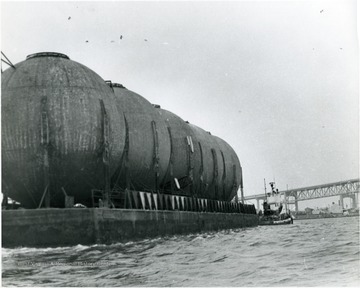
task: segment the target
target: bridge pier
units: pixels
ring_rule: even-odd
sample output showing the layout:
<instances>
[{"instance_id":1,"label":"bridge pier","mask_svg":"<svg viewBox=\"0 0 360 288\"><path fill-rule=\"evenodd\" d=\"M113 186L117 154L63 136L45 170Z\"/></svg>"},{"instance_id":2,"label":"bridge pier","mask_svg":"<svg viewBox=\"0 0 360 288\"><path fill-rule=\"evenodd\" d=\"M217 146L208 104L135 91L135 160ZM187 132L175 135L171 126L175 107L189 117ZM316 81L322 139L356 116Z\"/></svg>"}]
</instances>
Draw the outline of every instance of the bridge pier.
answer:
<instances>
[{"instance_id":1,"label":"bridge pier","mask_svg":"<svg viewBox=\"0 0 360 288\"><path fill-rule=\"evenodd\" d=\"M358 205L356 194L353 194L352 197L352 209L356 209Z\"/></svg>"},{"instance_id":2,"label":"bridge pier","mask_svg":"<svg viewBox=\"0 0 360 288\"><path fill-rule=\"evenodd\" d=\"M344 194L339 196L340 200L340 207L342 207L342 209L347 208L345 207L344 206L343 199L346 198L350 198L351 200L351 207L349 208L353 209L357 208L358 204L358 199L357 194Z\"/></svg>"},{"instance_id":3,"label":"bridge pier","mask_svg":"<svg viewBox=\"0 0 360 288\"><path fill-rule=\"evenodd\" d=\"M342 195L340 195L339 199L340 197L340 203L339 204L342 209L344 208L344 206L343 202L344 196Z\"/></svg>"},{"instance_id":4,"label":"bridge pier","mask_svg":"<svg viewBox=\"0 0 360 288\"><path fill-rule=\"evenodd\" d=\"M288 198L284 192L283 196L284 194L284 199L285 211L288 211Z\"/></svg>"},{"instance_id":5,"label":"bridge pier","mask_svg":"<svg viewBox=\"0 0 360 288\"><path fill-rule=\"evenodd\" d=\"M256 199L257 201L257 208L259 211L260 207L260 202L258 198Z\"/></svg>"},{"instance_id":6,"label":"bridge pier","mask_svg":"<svg viewBox=\"0 0 360 288\"><path fill-rule=\"evenodd\" d=\"M298 210L298 203L297 196L295 196L295 202L294 200L295 204L295 212L298 212L299 208Z\"/></svg>"}]
</instances>

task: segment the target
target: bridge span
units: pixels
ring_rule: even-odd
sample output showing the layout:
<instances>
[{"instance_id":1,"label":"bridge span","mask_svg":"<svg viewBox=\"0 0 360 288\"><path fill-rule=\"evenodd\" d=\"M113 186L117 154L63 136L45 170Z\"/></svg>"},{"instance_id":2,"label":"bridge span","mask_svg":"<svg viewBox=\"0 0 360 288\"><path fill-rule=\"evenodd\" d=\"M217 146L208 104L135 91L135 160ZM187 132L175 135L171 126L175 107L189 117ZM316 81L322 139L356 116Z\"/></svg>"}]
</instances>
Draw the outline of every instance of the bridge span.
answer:
<instances>
[{"instance_id":1,"label":"bridge span","mask_svg":"<svg viewBox=\"0 0 360 288\"><path fill-rule=\"evenodd\" d=\"M343 198L352 198L352 208L358 207L359 203L359 197L360 183L359 179L349 179L351 180L342 181L331 183L319 185L280 191L279 192L287 205L295 204L295 211L298 211L298 202L307 200L330 197L339 196L340 200L340 204L343 208ZM260 206L260 201L264 201L265 197L265 193L254 195L244 196L244 200L257 200L257 210Z\"/></svg>"}]
</instances>

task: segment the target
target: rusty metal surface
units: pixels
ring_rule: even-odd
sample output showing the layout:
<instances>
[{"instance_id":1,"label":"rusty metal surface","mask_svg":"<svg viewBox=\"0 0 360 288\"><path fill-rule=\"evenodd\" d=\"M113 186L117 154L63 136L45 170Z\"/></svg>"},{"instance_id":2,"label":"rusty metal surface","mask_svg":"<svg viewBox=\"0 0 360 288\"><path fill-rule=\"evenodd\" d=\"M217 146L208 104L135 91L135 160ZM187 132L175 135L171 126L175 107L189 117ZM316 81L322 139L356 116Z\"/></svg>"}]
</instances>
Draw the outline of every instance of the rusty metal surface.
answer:
<instances>
[{"instance_id":1,"label":"rusty metal surface","mask_svg":"<svg viewBox=\"0 0 360 288\"><path fill-rule=\"evenodd\" d=\"M163 109L159 109L159 111L171 133L172 165L172 169L168 171L164 184L167 189L171 190L171 181L174 181L174 178L178 179L180 186L180 190L176 188L176 191L171 191L173 193L189 195L198 194L197 191L192 191L191 187L198 178L198 173L195 172L200 169L194 169L193 158L199 155L198 147L196 144L192 153L187 138L188 137L194 138L193 131L183 119L173 113ZM195 162L199 162L201 157L198 157ZM193 175L190 175L191 171ZM193 161L190 161L191 158Z\"/></svg>"},{"instance_id":2,"label":"rusty metal surface","mask_svg":"<svg viewBox=\"0 0 360 288\"><path fill-rule=\"evenodd\" d=\"M162 182L168 167L170 155L170 141L167 129L162 117L157 110L151 103L141 96L129 90L113 85L116 106L121 115L126 118L128 129L129 138L128 157L128 171L130 184L133 189L142 190L154 190L156 185L155 166L158 166L159 177L158 182ZM119 163L116 179L116 185L125 188L126 172L125 167L121 167L124 163Z\"/></svg>"},{"instance_id":3,"label":"rusty metal surface","mask_svg":"<svg viewBox=\"0 0 360 288\"><path fill-rule=\"evenodd\" d=\"M225 141L217 136L213 136L219 146L223 156L224 170L223 168L222 182L223 192L222 192L224 196L223 200L229 200L233 198L236 194L240 184L242 183L242 174L241 165L237 155L230 145Z\"/></svg>"},{"instance_id":4,"label":"rusty metal surface","mask_svg":"<svg viewBox=\"0 0 360 288\"><path fill-rule=\"evenodd\" d=\"M80 64L62 57L45 56L37 57L32 56L28 60L18 63L15 69L7 69L2 75L2 146L3 188L7 191L8 196L22 203L26 207L36 207L40 199L45 187L43 172L43 159L41 131L41 118L42 112L47 111L49 145L48 143L50 188L52 195L52 205L57 206L58 199L63 199L60 190L63 186L69 195L77 195L78 201L87 199L91 188L102 188L103 182L101 151L101 108L99 104L99 99L103 100L111 122L110 141L110 159L120 159L124 144L125 132L123 119L119 114L114 103L114 95L111 90L97 74L84 66ZM110 170L113 174L117 165L116 161L111 161ZM46 104L41 103L46 97Z\"/></svg>"},{"instance_id":5,"label":"rusty metal surface","mask_svg":"<svg viewBox=\"0 0 360 288\"><path fill-rule=\"evenodd\" d=\"M26 60L15 65L16 69L9 68L2 75L2 149L3 193L21 203L23 207L31 208L38 207L44 197L49 197L51 207L61 207L65 206L64 191L70 197L74 197L75 203L82 203L88 206L93 206L92 190L114 190L128 189L166 193L229 201L236 193L242 179L240 163L233 149L224 141L200 128L185 121L171 112L161 109L159 105L153 105L140 95L128 90L122 85L105 81L97 74L83 65L71 60L64 54L49 52L28 55ZM104 118L108 124L104 126Z\"/></svg>"}]
</instances>

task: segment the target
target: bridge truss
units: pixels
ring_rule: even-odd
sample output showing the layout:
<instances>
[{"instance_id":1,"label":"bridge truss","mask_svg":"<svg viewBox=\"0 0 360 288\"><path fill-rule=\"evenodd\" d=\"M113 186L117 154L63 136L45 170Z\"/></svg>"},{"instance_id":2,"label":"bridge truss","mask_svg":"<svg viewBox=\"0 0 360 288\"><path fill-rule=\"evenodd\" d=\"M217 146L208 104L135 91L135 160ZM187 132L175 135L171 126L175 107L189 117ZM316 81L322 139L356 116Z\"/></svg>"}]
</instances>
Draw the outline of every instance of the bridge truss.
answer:
<instances>
[{"instance_id":1,"label":"bridge truss","mask_svg":"<svg viewBox=\"0 0 360 288\"><path fill-rule=\"evenodd\" d=\"M295 189L288 190L279 192L289 197L294 197L297 201L301 201L313 199L329 197L343 195L349 195L359 193L360 188L360 184L359 179L350 179L352 180L343 181L332 183L321 185L314 186Z\"/></svg>"},{"instance_id":2,"label":"bridge truss","mask_svg":"<svg viewBox=\"0 0 360 288\"><path fill-rule=\"evenodd\" d=\"M293 189L289 190L279 191L280 194L284 196L285 202L289 205L295 205L295 210L298 211L298 202L307 200L338 196L340 197L340 202L343 207L343 199L347 197L352 198L353 205L357 206L360 190L360 182L358 178L349 180L337 182L314 186ZM261 199L262 201L266 198L265 194L256 194L258 195L245 196L244 200L257 200L257 207L259 210Z\"/></svg>"}]
</instances>

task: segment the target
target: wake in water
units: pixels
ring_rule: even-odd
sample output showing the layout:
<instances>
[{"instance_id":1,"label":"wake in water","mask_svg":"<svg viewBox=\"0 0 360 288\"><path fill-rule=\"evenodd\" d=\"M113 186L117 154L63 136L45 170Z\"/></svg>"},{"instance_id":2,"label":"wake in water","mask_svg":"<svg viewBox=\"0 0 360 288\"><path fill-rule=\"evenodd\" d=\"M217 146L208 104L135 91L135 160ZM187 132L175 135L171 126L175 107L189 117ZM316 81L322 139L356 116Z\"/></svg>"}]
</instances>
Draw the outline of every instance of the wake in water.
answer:
<instances>
[{"instance_id":1,"label":"wake in water","mask_svg":"<svg viewBox=\"0 0 360 288\"><path fill-rule=\"evenodd\" d=\"M2 249L2 281L4 286L359 286L359 217L294 221L293 225L275 226L228 230L217 232L159 238L121 244L84 246L80 245L70 247Z\"/></svg>"}]
</instances>

